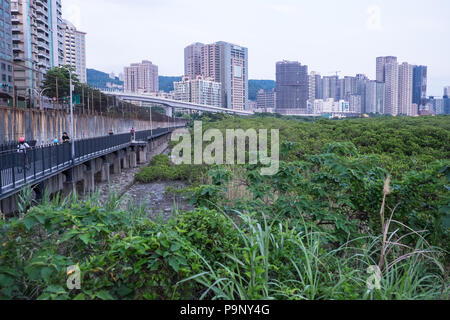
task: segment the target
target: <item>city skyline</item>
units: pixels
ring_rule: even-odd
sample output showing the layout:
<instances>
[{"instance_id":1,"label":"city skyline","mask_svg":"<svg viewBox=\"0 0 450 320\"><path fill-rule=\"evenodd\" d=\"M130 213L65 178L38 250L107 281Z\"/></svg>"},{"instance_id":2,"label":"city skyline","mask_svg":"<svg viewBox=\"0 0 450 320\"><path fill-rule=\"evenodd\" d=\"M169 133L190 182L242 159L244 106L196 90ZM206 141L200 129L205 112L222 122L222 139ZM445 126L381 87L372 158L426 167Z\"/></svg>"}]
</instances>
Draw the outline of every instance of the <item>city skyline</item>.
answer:
<instances>
[{"instance_id":1,"label":"city skyline","mask_svg":"<svg viewBox=\"0 0 450 320\"><path fill-rule=\"evenodd\" d=\"M88 67L117 73L132 61L150 60L160 66L160 74L170 76L181 76L184 72L183 48L195 42L210 43L221 41L239 44L249 49L249 79L275 79L275 62L283 60L297 61L309 66L309 70L325 75L333 75L338 69L342 76L364 73L371 79L375 79L374 61L376 57L393 55L412 64L425 65L429 67L429 95L442 96L443 89L450 81L450 66L447 62L444 38L448 38L450 23L444 14L450 10L450 2L437 0L432 5L410 0L407 6L382 0L360 1L348 0L344 3L326 0L315 3L308 1L246 1L240 10L234 10L233 0L229 4L199 0L193 3L182 0L162 1L130 1L125 4L115 0L110 1L64 0L63 17L73 22L77 27L88 33ZM422 44L417 39L430 43L439 43L443 50L430 50L428 45ZM95 18L101 10L112 24L101 23ZM185 20L185 16L193 16L195 10L203 19ZM144 31L135 30L150 30L148 41L142 41ZM230 14L241 23L228 23ZM220 15L203 14L212 10L220 11ZM298 30L298 37L292 37L292 30ZM121 26L115 27L114 21L120 21ZM103 59L105 51L111 59ZM271 41L269 47L267 41L270 37ZM147 17L151 11L151 20Z\"/></svg>"}]
</instances>

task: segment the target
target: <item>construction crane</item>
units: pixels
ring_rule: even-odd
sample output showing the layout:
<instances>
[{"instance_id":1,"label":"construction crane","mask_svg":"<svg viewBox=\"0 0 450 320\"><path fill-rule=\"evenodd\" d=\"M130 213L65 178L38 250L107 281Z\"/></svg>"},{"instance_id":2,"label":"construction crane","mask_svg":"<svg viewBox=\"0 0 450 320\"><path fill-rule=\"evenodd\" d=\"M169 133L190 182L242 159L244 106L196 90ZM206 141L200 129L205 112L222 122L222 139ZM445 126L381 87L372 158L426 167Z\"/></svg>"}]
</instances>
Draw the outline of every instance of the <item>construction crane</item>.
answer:
<instances>
[{"instance_id":1,"label":"construction crane","mask_svg":"<svg viewBox=\"0 0 450 320\"><path fill-rule=\"evenodd\" d=\"M335 73L337 78L338 76L339 78L339 74L343 71L332 71L329 73Z\"/></svg>"}]
</instances>

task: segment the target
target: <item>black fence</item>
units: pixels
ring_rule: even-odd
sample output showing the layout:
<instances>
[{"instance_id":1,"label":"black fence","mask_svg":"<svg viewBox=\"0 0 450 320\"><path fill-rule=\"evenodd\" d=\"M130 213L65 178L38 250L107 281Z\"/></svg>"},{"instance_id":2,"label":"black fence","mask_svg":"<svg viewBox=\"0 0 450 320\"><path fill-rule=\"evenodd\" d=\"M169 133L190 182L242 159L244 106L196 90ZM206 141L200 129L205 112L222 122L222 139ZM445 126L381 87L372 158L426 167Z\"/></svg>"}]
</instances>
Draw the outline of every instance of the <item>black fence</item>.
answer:
<instances>
[{"instance_id":1,"label":"black fence","mask_svg":"<svg viewBox=\"0 0 450 320\"><path fill-rule=\"evenodd\" d=\"M42 181L50 177L55 174L68 169L73 166L98 157L124 148L132 144L132 140L142 141L146 141L163 135L173 131L176 127L172 128L159 128L152 130L141 131L135 132L134 136L130 133L111 135L93 138L79 140L75 141L75 156L72 160L72 143L66 143L32 147L23 152L16 149L7 151L0 152L0 198L15 192L19 189L30 183Z\"/></svg>"},{"instance_id":2,"label":"black fence","mask_svg":"<svg viewBox=\"0 0 450 320\"><path fill-rule=\"evenodd\" d=\"M17 147L19 143L18 141L11 141L13 142L8 142L0 144L0 152L10 151L13 150L17 149ZM31 141L26 141L27 144L31 147L35 147L37 143L36 139Z\"/></svg>"}]
</instances>

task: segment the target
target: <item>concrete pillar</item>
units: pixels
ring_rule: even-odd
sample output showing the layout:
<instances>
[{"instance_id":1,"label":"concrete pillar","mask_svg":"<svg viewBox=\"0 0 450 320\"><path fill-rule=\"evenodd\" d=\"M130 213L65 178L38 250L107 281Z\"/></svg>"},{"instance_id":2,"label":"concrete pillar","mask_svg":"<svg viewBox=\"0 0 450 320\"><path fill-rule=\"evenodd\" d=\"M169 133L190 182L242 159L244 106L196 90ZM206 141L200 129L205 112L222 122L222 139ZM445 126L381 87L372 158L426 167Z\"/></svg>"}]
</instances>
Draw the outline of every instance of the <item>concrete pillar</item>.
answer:
<instances>
[{"instance_id":1,"label":"concrete pillar","mask_svg":"<svg viewBox=\"0 0 450 320\"><path fill-rule=\"evenodd\" d=\"M94 169L93 171L92 169L85 172L85 176L83 180L84 181L83 186L84 184L84 193L90 192L94 192L95 190L95 180Z\"/></svg>"},{"instance_id":2,"label":"concrete pillar","mask_svg":"<svg viewBox=\"0 0 450 320\"><path fill-rule=\"evenodd\" d=\"M142 147L140 148L139 149L139 163L141 164L145 164L147 161L147 147Z\"/></svg>"},{"instance_id":3,"label":"concrete pillar","mask_svg":"<svg viewBox=\"0 0 450 320\"><path fill-rule=\"evenodd\" d=\"M132 151L130 154L130 168L136 168L137 166L137 155L135 151Z\"/></svg>"},{"instance_id":4,"label":"concrete pillar","mask_svg":"<svg viewBox=\"0 0 450 320\"><path fill-rule=\"evenodd\" d=\"M110 182L110 165L109 163L105 163L102 165L101 176L101 181L104 182Z\"/></svg>"},{"instance_id":5,"label":"concrete pillar","mask_svg":"<svg viewBox=\"0 0 450 320\"><path fill-rule=\"evenodd\" d=\"M17 208L16 195L9 197L0 201L0 210L3 214L8 215L12 214L18 210Z\"/></svg>"},{"instance_id":6,"label":"concrete pillar","mask_svg":"<svg viewBox=\"0 0 450 320\"><path fill-rule=\"evenodd\" d=\"M45 181L43 181L36 186L34 190L35 192L36 199L37 201L41 201L42 200L46 189L46 185Z\"/></svg>"},{"instance_id":7,"label":"concrete pillar","mask_svg":"<svg viewBox=\"0 0 450 320\"><path fill-rule=\"evenodd\" d=\"M113 174L121 174L121 166L120 159L118 156L115 160L114 158L113 165Z\"/></svg>"},{"instance_id":8,"label":"concrete pillar","mask_svg":"<svg viewBox=\"0 0 450 320\"><path fill-rule=\"evenodd\" d=\"M126 152L123 158L123 169L128 169L130 168L129 159L129 154L130 153Z\"/></svg>"}]
</instances>

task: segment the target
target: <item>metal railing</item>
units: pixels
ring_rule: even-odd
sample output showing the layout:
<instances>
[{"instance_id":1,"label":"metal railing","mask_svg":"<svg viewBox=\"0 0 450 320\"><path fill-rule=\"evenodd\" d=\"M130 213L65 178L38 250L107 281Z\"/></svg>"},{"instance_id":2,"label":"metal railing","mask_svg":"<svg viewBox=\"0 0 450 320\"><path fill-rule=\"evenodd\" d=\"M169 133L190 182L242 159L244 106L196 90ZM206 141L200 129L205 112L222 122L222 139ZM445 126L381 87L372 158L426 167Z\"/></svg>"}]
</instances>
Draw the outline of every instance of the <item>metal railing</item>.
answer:
<instances>
[{"instance_id":1,"label":"metal railing","mask_svg":"<svg viewBox=\"0 0 450 320\"><path fill-rule=\"evenodd\" d=\"M26 185L38 183L46 180L55 175L85 162L131 146L133 142L133 138L138 141L147 141L169 133L180 127L174 127L170 128L158 128L153 130L137 131L133 137L130 133L118 134L93 138L78 140L75 141L75 158L72 160L71 143L66 143L34 147L29 148L26 152L20 152L16 149L2 152L0 152L0 199L5 198L17 192Z\"/></svg>"},{"instance_id":2,"label":"metal railing","mask_svg":"<svg viewBox=\"0 0 450 320\"><path fill-rule=\"evenodd\" d=\"M16 150L19 143L18 141L14 141L10 142L0 143L0 152L2 152ZM37 143L36 139L31 141L26 141L26 143L31 147L35 147Z\"/></svg>"}]
</instances>

